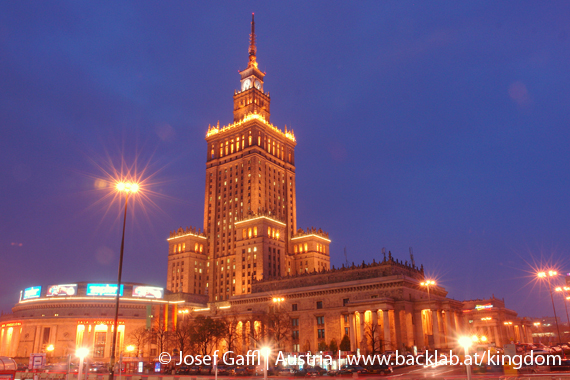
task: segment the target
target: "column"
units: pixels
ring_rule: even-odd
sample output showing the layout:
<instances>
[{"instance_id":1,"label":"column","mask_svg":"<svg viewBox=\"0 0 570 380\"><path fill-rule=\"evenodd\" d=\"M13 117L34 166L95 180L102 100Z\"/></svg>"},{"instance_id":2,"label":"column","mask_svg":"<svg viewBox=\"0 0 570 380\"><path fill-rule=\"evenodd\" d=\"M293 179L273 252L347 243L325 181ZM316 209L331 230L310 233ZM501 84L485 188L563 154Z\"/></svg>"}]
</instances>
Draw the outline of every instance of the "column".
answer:
<instances>
[{"instance_id":1,"label":"column","mask_svg":"<svg viewBox=\"0 0 570 380\"><path fill-rule=\"evenodd\" d=\"M383 310L384 340L384 351L389 350L391 346L390 333L389 315L389 311L387 310Z\"/></svg>"},{"instance_id":2,"label":"column","mask_svg":"<svg viewBox=\"0 0 570 380\"><path fill-rule=\"evenodd\" d=\"M360 345L361 354L366 354L367 350L367 341L364 323L365 323L365 311L361 311L360 313L359 311L360 327Z\"/></svg>"},{"instance_id":3,"label":"column","mask_svg":"<svg viewBox=\"0 0 570 380\"><path fill-rule=\"evenodd\" d=\"M461 318L458 314L457 312L452 313L454 314L455 325L455 329L458 333L460 330L462 334L466 333L463 330Z\"/></svg>"},{"instance_id":4,"label":"column","mask_svg":"<svg viewBox=\"0 0 570 380\"><path fill-rule=\"evenodd\" d=\"M378 344L379 340L378 321L378 312L375 308L371 313L372 313L372 324L374 337L372 341L373 345L372 349L373 353L377 349L381 349Z\"/></svg>"},{"instance_id":5,"label":"column","mask_svg":"<svg viewBox=\"0 0 570 380\"><path fill-rule=\"evenodd\" d=\"M250 320L249 322L250 326L250 337L249 335L248 343L249 349L253 350L255 347L253 346L254 342L253 336L254 338L255 333L254 328L255 330L255 325L254 327L255 322L254 320Z\"/></svg>"},{"instance_id":6,"label":"column","mask_svg":"<svg viewBox=\"0 0 570 380\"><path fill-rule=\"evenodd\" d=\"M402 336L402 318L400 318L402 314L402 310L396 310L395 308L394 313L394 326L396 342L397 344L396 349L402 352L404 344L403 345L404 340ZM404 314L405 316L405 311Z\"/></svg>"},{"instance_id":7,"label":"column","mask_svg":"<svg viewBox=\"0 0 570 380\"><path fill-rule=\"evenodd\" d=\"M433 338L434 336L434 348L440 348L440 332L439 327L438 314L437 310L431 310L432 314Z\"/></svg>"},{"instance_id":8,"label":"column","mask_svg":"<svg viewBox=\"0 0 570 380\"><path fill-rule=\"evenodd\" d=\"M446 343L446 347L450 348L450 342L453 335L452 323L451 320L452 320L451 316L451 312L448 308L445 313L446 335L445 339Z\"/></svg>"},{"instance_id":9,"label":"column","mask_svg":"<svg viewBox=\"0 0 570 380\"><path fill-rule=\"evenodd\" d=\"M242 342L242 346L241 351L244 356L246 352L247 351L246 347L246 334L247 336L246 329L246 325L247 321L241 321L241 328Z\"/></svg>"},{"instance_id":10,"label":"column","mask_svg":"<svg viewBox=\"0 0 570 380\"><path fill-rule=\"evenodd\" d=\"M497 325L494 325L493 328L495 339L496 347L502 347L502 341L498 330Z\"/></svg>"},{"instance_id":11,"label":"column","mask_svg":"<svg viewBox=\"0 0 570 380\"><path fill-rule=\"evenodd\" d=\"M417 346L418 350L424 347L425 345L425 338L423 330L421 310L419 311L415 311L414 314L415 339L415 345Z\"/></svg>"},{"instance_id":12,"label":"column","mask_svg":"<svg viewBox=\"0 0 570 380\"><path fill-rule=\"evenodd\" d=\"M349 334L351 349L351 351L355 352L356 350L356 343L355 345L356 339L355 318L355 317L354 313L350 313L349 316Z\"/></svg>"}]
</instances>

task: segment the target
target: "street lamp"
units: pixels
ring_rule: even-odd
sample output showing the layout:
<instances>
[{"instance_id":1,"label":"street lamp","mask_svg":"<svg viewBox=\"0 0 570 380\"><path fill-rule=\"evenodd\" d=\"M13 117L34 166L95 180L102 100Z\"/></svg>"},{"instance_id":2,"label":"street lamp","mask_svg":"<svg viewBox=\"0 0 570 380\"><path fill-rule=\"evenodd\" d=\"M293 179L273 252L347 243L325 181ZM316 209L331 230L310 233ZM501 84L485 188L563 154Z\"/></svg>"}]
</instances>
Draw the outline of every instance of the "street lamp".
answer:
<instances>
[{"instance_id":1,"label":"street lamp","mask_svg":"<svg viewBox=\"0 0 570 380\"><path fill-rule=\"evenodd\" d=\"M428 297L428 301L430 301L430 286L434 286L436 285L435 281L431 280L427 280L423 282L419 285L424 286L427 288Z\"/></svg>"},{"instance_id":2,"label":"street lamp","mask_svg":"<svg viewBox=\"0 0 570 380\"><path fill-rule=\"evenodd\" d=\"M121 379L122 373L122 364L123 354L122 351L119 357L119 380ZM133 345L128 345L125 349L126 352L132 352L135 350L135 346Z\"/></svg>"},{"instance_id":3,"label":"street lamp","mask_svg":"<svg viewBox=\"0 0 570 380\"><path fill-rule=\"evenodd\" d=\"M76 356L79 357L80 360L78 372L78 380L81 380L82 374L83 369L84 359L89 353L89 351L87 348L83 347L76 349Z\"/></svg>"},{"instance_id":4,"label":"street lamp","mask_svg":"<svg viewBox=\"0 0 570 380\"><path fill-rule=\"evenodd\" d=\"M465 336L461 337L460 337L458 341L460 345L464 348L464 363L466 363L466 358L469 354L469 347L471 346L472 342L472 338ZM471 380L471 370L470 365L466 364L466 366L467 380Z\"/></svg>"},{"instance_id":5,"label":"street lamp","mask_svg":"<svg viewBox=\"0 0 570 380\"><path fill-rule=\"evenodd\" d=\"M565 301L566 298L567 300L567 293L570 289L570 287L565 286L563 287L556 287L554 291L561 292L561 293L563 297L563 301L564 303L567 316L568 327L569 326L570 328L570 320L568 312L567 304Z\"/></svg>"},{"instance_id":6,"label":"street lamp","mask_svg":"<svg viewBox=\"0 0 570 380\"><path fill-rule=\"evenodd\" d=\"M260 349L260 352L264 358L264 380L267 380L267 376L268 362L269 356L271 352L271 350L269 347L265 346Z\"/></svg>"},{"instance_id":7,"label":"street lamp","mask_svg":"<svg viewBox=\"0 0 570 380\"><path fill-rule=\"evenodd\" d=\"M537 330L539 339L539 344L541 341L541 337L539 329L541 325L541 322L534 322L533 324Z\"/></svg>"},{"instance_id":8,"label":"street lamp","mask_svg":"<svg viewBox=\"0 0 570 380\"><path fill-rule=\"evenodd\" d=\"M552 270L547 271L549 272L539 272L537 275L538 278L546 278L548 283L551 299L557 329L558 335L558 339L559 343L561 341L561 337L558 322L554 303L552 290L550 278L556 276L557 276L557 272Z\"/></svg>"},{"instance_id":9,"label":"street lamp","mask_svg":"<svg viewBox=\"0 0 570 380\"><path fill-rule=\"evenodd\" d=\"M118 273L117 289L116 298L115 313L113 335L111 351L109 380L113 380L114 377L116 344L118 327L118 322L119 304L123 261L124 249L125 231L127 212L128 200L130 195L139 192L139 184L132 182L118 182L116 185L116 190L120 193L125 193L126 197L125 200L124 215L120 253Z\"/></svg>"}]
</instances>

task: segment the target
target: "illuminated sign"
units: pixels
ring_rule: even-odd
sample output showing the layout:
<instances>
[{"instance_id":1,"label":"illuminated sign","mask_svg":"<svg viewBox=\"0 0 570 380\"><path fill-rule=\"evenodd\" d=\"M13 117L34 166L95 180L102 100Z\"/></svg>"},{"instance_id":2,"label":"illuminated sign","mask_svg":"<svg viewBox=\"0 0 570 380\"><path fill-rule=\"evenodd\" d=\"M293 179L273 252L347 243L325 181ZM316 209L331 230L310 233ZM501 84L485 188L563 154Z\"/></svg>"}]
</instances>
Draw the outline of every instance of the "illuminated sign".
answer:
<instances>
[{"instance_id":1,"label":"illuminated sign","mask_svg":"<svg viewBox=\"0 0 570 380\"><path fill-rule=\"evenodd\" d=\"M87 284L86 295L91 296L117 296L117 284ZM123 296L123 284L121 284L119 294L121 296Z\"/></svg>"},{"instance_id":2,"label":"illuminated sign","mask_svg":"<svg viewBox=\"0 0 570 380\"><path fill-rule=\"evenodd\" d=\"M60 285L62 284L58 285L50 285L47 290L46 295L47 297L56 296L73 296L77 294L77 284L66 284Z\"/></svg>"},{"instance_id":3,"label":"illuminated sign","mask_svg":"<svg viewBox=\"0 0 570 380\"><path fill-rule=\"evenodd\" d=\"M477 310L483 310L493 308L493 305L491 304L487 304L483 305L476 305L475 308Z\"/></svg>"},{"instance_id":4,"label":"illuminated sign","mask_svg":"<svg viewBox=\"0 0 570 380\"><path fill-rule=\"evenodd\" d=\"M20 322L10 322L8 323L4 323L0 325L0 328L9 327L13 327L20 326L23 324Z\"/></svg>"},{"instance_id":5,"label":"illuminated sign","mask_svg":"<svg viewBox=\"0 0 570 380\"><path fill-rule=\"evenodd\" d=\"M22 299L25 300L33 298L37 298L40 297L41 293L41 286L37 286L35 287L31 287L24 289Z\"/></svg>"},{"instance_id":6,"label":"illuminated sign","mask_svg":"<svg viewBox=\"0 0 570 380\"><path fill-rule=\"evenodd\" d=\"M98 325L114 325L114 320L90 320L92 321L86 320L81 320L77 321L78 326L79 325L91 325L89 324ZM126 323L123 321L118 321L118 325L123 325Z\"/></svg>"},{"instance_id":7,"label":"illuminated sign","mask_svg":"<svg viewBox=\"0 0 570 380\"><path fill-rule=\"evenodd\" d=\"M134 297L153 298L163 298L164 293L164 289L159 287L139 286L133 286L132 296Z\"/></svg>"}]
</instances>

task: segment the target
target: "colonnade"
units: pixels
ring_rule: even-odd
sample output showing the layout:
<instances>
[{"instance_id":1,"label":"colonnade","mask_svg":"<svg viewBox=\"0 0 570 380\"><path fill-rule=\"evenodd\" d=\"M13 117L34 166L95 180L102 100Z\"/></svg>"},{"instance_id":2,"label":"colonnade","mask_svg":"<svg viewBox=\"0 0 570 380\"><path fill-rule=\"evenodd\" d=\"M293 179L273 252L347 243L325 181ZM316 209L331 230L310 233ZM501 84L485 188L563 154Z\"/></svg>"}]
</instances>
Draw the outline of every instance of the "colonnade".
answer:
<instances>
[{"instance_id":1,"label":"colonnade","mask_svg":"<svg viewBox=\"0 0 570 380\"><path fill-rule=\"evenodd\" d=\"M415 346L419 349L427 348L431 349L452 347L455 343L458 330L462 330L461 310L449 309L414 309L410 303L401 307L361 308L349 311L349 334L352 352L360 349L361 353L377 352L391 350L404 350Z\"/></svg>"}]
</instances>

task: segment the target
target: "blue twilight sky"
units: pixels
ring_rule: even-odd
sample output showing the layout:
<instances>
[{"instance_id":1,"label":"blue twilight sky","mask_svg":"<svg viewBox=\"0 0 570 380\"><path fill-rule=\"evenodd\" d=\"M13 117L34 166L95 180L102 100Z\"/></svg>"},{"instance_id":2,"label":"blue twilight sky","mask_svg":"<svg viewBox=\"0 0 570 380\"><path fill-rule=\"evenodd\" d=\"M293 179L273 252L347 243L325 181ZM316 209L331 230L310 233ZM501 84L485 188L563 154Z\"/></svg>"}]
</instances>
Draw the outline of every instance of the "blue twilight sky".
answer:
<instances>
[{"instance_id":1,"label":"blue twilight sky","mask_svg":"<svg viewBox=\"0 0 570 380\"><path fill-rule=\"evenodd\" d=\"M7 313L23 287L80 281L116 282L121 221L118 201L112 204L97 184L105 169L135 163L153 173L151 203L135 205L128 219L124 279L165 286L168 232L180 226L202 226L206 154L205 133L209 124L232 122L232 92L239 87L238 70L246 67L251 12L255 12L260 69L267 72L265 88L272 95L272 123L294 129L296 135L298 225L321 227L331 234L331 264L342 265L346 246L349 262L379 260L384 246L399 259L408 261L410 245L417 261L457 300L504 296L507 306L526 316L552 315L550 300L544 286L532 283L532 265L555 263L561 271L569 272L570 182L570 2L481 1L281 2L96 1L18 2L5 1L0 4L0 308Z\"/></svg>"}]
</instances>

